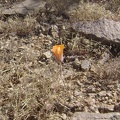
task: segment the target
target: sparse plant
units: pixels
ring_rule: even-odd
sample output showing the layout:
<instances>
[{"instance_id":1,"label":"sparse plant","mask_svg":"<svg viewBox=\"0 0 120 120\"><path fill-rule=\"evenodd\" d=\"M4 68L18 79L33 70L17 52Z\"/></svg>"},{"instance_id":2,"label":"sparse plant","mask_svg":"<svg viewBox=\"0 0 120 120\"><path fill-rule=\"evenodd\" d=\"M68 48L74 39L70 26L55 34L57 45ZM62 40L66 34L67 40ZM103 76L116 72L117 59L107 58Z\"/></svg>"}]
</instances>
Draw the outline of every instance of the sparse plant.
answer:
<instances>
[{"instance_id":1,"label":"sparse plant","mask_svg":"<svg viewBox=\"0 0 120 120\"><path fill-rule=\"evenodd\" d=\"M90 20L94 20L104 17L108 17L112 15L112 13L108 10L107 10L102 6L99 5L95 3L89 3L91 2L86 3L82 2L78 7L74 8L69 11L69 14L71 21L75 21Z\"/></svg>"},{"instance_id":2,"label":"sparse plant","mask_svg":"<svg viewBox=\"0 0 120 120\"><path fill-rule=\"evenodd\" d=\"M105 5L104 3L105 8L113 12L114 13L120 14L120 0L106 0Z\"/></svg>"},{"instance_id":3,"label":"sparse plant","mask_svg":"<svg viewBox=\"0 0 120 120\"><path fill-rule=\"evenodd\" d=\"M32 17L28 16L24 19L23 20L16 16L15 18L9 18L7 22L1 21L0 20L1 24L1 31L6 34L13 33L15 33L19 36L28 36L32 34L33 32L34 34L35 25L36 21L35 18L30 18Z\"/></svg>"},{"instance_id":4,"label":"sparse plant","mask_svg":"<svg viewBox=\"0 0 120 120\"><path fill-rule=\"evenodd\" d=\"M51 6L52 7L59 13L63 13L68 9L70 5L77 3L79 3L80 0L46 0Z\"/></svg>"}]
</instances>

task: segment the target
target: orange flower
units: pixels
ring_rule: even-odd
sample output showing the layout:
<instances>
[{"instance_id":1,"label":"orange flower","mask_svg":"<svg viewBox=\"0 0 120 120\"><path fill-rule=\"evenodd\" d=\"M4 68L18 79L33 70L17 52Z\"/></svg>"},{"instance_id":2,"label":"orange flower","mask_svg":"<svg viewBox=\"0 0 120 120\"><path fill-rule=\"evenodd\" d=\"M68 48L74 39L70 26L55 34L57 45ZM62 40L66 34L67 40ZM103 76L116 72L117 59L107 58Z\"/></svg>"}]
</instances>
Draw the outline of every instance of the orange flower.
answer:
<instances>
[{"instance_id":1,"label":"orange flower","mask_svg":"<svg viewBox=\"0 0 120 120\"><path fill-rule=\"evenodd\" d=\"M64 45L57 45L53 46L53 48L51 50L54 55L57 62L59 63L63 61L63 53Z\"/></svg>"}]
</instances>

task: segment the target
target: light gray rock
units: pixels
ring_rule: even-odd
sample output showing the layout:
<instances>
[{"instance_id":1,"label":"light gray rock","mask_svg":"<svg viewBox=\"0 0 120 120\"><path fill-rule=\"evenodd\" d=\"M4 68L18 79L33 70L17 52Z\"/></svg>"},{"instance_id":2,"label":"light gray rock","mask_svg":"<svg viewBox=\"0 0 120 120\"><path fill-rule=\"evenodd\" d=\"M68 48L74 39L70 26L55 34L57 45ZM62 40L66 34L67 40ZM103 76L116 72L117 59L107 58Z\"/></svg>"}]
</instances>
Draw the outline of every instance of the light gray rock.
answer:
<instances>
[{"instance_id":1,"label":"light gray rock","mask_svg":"<svg viewBox=\"0 0 120 120\"><path fill-rule=\"evenodd\" d=\"M76 112L71 119L72 120L120 120L120 113L113 113L115 112L111 113L100 114L98 113L94 113L80 112Z\"/></svg>"},{"instance_id":2,"label":"light gray rock","mask_svg":"<svg viewBox=\"0 0 120 120\"><path fill-rule=\"evenodd\" d=\"M10 7L9 8L5 7L1 7L0 9L0 13L4 14L5 15L9 15L18 14L25 15L29 12L35 10L39 10L39 9L44 7L46 3L45 1L39 0L25 0L25 1L18 3L17 3Z\"/></svg>"},{"instance_id":3,"label":"light gray rock","mask_svg":"<svg viewBox=\"0 0 120 120\"><path fill-rule=\"evenodd\" d=\"M49 51L45 52L44 51L43 56L48 59L52 57L52 53Z\"/></svg>"},{"instance_id":4,"label":"light gray rock","mask_svg":"<svg viewBox=\"0 0 120 120\"><path fill-rule=\"evenodd\" d=\"M86 60L82 60L84 61L81 61L81 69L84 70L89 70L90 69L90 65L91 65L90 61Z\"/></svg>"},{"instance_id":5,"label":"light gray rock","mask_svg":"<svg viewBox=\"0 0 120 120\"><path fill-rule=\"evenodd\" d=\"M101 97L106 96L107 92L105 91L101 91L97 94Z\"/></svg>"},{"instance_id":6,"label":"light gray rock","mask_svg":"<svg viewBox=\"0 0 120 120\"><path fill-rule=\"evenodd\" d=\"M77 23L73 23L72 28L77 31L84 35L85 36L90 39L99 40L100 42L104 42L105 44L116 43L117 45L117 42L120 46L120 22L116 22L112 20L104 19L99 19L101 20L91 21L82 21Z\"/></svg>"}]
</instances>

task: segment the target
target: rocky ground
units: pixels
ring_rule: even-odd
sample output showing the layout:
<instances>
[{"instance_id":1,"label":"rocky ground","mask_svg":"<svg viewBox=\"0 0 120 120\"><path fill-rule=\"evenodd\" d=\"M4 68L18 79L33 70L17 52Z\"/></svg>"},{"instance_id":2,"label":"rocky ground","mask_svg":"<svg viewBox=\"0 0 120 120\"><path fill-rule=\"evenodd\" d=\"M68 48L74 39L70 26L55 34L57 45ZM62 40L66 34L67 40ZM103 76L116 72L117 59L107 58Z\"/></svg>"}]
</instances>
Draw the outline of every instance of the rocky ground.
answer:
<instances>
[{"instance_id":1,"label":"rocky ground","mask_svg":"<svg viewBox=\"0 0 120 120\"><path fill-rule=\"evenodd\" d=\"M6 4L1 3L2 12L0 16L0 92L0 119L11 120L15 119L18 120L57 120L98 119L106 119L113 120L111 119L119 120L120 118L120 68L120 26L119 11L113 14L113 11L105 10L98 5L103 3L80 3L87 12L87 14L83 14L79 18L80 13L75 14L75 6L82 11L82 7L72 4L78 1L70 2L66 12L61 12L62 4L60 8L53 0L52 4L56 7L51 6L50 2L42 1L37 1L25 0L22 5L29 6L29 10L25 7L21 6L21 2L14 3L9 9L5 6ZM60 65L56 63L50 50L52 46L61 43L65 45L64 54L64 61L62 64L62 74L60 71ZM92 14L96 11L95 6L97 4L97 10L102 10L94 14ZM93 13L89 11L92 8ZM109 113L107 115L101 113ZM36 4L38 8L35 9ZM16 9L17 15L15 12Z\"/></svg>"}]
</instances>

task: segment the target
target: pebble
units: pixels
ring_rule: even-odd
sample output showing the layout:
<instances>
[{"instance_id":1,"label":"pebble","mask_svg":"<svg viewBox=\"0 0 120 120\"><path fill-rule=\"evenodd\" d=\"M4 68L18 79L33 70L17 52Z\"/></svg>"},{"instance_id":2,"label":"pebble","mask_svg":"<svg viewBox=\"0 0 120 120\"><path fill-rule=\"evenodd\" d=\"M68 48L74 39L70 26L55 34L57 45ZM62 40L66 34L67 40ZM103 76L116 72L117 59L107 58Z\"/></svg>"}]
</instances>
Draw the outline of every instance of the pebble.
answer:
<instances>
[{"instance_id":1,"label":"pebble","mask_svg":"<svg viewBox=\"0 0 120 120\"><path fill-rule=\"evenodd\" d=\"M95 66L91 65L90 70L91 72L96 73L97 73L97 70Z\"/></svg>"},{"instance_id":2,"label":"pebble","mask_svg":"<svg viewBox=\"0 0 120 120\"><path fill-rule=\"evenodd\" d=\"M89 70L91 65L90 61L88 60L82 60L81 63L81 69L84 70Z\"/></svg>"},{"instance_id":3,"label":"pebble","mask_svg":"<svg viewBox=\"0 0 120 120\"><path fill-rule=\"evenodd\" d=\"M67 115L63 113L61 117L62 117L63 120L66 120L67 119Z\"/></svg>"},{"instance_id":4,"label":"pebble","mask_svg":"<svg viewBox=\"0 0 120 120\"><path fill-rule=\"evenodd\" d=\"M49 51L45 52L43 54L45 57L46 58L48 59L52 57L52 53Z\"/></svg>"},{"instance_id":5,"label":"pebble","mask_svg":"<svg viewBox=\"0 0 120 120\"><path fill-rule=\"evenodd\" d=\"M97 94L101 97L106 96L107 92L105 91L101 91Z\"/></svg>"},{"instance_id":6,"label":"pebble","mask_svg":"<svg viewBox=\"0 0 120 120\"><path fill-rule=\"evenodd\" d=\"M108 103L112 103L113 101L114 100L110 99L109 98Z\"/></svg>"},{"instance_id":7,"label":"pebble","mask_svg":"<svg viewBox=\"0 0 120 120\"><path fill-rule=\"evenodd\" d=\"M76 90L75 89L74 94L75 96L79 96L80 94L80 92Z\"/></svg>"}]
</instances>

